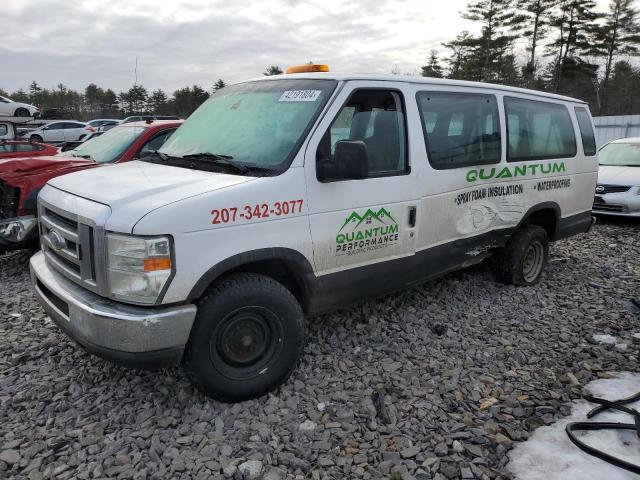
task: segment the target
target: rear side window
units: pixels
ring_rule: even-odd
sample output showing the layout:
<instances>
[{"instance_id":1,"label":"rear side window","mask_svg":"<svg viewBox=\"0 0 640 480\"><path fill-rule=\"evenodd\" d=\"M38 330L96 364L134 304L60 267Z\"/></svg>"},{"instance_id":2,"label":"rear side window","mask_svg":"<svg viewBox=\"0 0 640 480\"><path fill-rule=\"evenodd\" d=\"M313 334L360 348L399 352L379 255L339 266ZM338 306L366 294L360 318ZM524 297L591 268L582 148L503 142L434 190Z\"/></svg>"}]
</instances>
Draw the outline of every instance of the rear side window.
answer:
<instances>
[{"instance_id":1,"label":"rear side window","mask_svg":"<svg viewBox=\"0 0 640 480\"><path fill-rule=\"evenodd\" d=\"M505 97L504 101L507 121L508 144L507 159L511 162L574 157L577 153L574 129L568 110L564 105L518 98Z\"/></svg>"},{"instance_id":2,"label":"rear side window","mask_svg":"<svg viewBox=\"0 0 640 480\"><path fill-rule=\"evenodd\" d=\"M496 96L484 94L448 92L418 92L417 98L429 161L434 169L450 169L474 165L498 163L501 158L501 138L498 106Z\"/></svg>"},{"instance_id":3,"label":"rear side window","mask_svg":"<svg viewBox=\"0 0 640 480\"><path fill-rule=\"evenodd\" d=\"M583 107L576 107L575 112L577 119L582 141L583 149L585 156L591 156L595 155L597 151L595 135L593 129L589 112Z\"/></svg>"}]
</instances>

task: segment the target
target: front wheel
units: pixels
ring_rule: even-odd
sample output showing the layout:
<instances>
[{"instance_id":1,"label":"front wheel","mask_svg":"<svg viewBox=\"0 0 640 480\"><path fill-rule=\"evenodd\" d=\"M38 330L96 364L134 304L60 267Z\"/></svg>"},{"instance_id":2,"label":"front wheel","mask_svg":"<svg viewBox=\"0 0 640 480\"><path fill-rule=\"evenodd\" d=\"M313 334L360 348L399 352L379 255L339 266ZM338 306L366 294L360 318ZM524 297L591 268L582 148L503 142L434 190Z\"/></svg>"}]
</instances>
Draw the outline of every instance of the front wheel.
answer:
<instances>
[{"instance_id":1,"label":"front wheel","mask_svg":"<svg viewBox=\"0 0 640 480\"><path fill-rule=\"evenodd\" d=\"M545 229L536 225L525 225L512 236L504 247L492 259L492 268L499 281L508 284L526 286L535 284L540 278L548 259L549 245L548 235Z\"/></svg>"},{"instance_id":2,"label":"front wheel","mask_svg":"<svg viewBox=\"0 0 640 480\"><path fill-rule=\"evenodd\" d=\"M29 110L25 108L17 108L14 114L16 118L17 117L29 117L31 116Z\"/></svg>"},{"instance_id":3,"label":"front wheel","mask_svg":"<svg viewBox=\"0 0 640 480\"><path fill-rule=\"evenodd\" d=\"M30 141L32 142L41 143L43 142L43 138L39 135L33 135L30 137Z\"/></svg>"},{"instance_id":4,"label":"front wheel","mask_svg":"<svg viewBox=\"0 0 640 480\"><path fill-rule=\"evenodd\" d=\"M292 372L301 354L304 342L304 317L301 307L291 292L278 282L266 276L248 273L229 276L216 284L200 302L197 315L185 353L184 368L191 381L206 395L222 401L236 402L260 396L272 390L284 382Z\"/></svg>"}]
</instances>

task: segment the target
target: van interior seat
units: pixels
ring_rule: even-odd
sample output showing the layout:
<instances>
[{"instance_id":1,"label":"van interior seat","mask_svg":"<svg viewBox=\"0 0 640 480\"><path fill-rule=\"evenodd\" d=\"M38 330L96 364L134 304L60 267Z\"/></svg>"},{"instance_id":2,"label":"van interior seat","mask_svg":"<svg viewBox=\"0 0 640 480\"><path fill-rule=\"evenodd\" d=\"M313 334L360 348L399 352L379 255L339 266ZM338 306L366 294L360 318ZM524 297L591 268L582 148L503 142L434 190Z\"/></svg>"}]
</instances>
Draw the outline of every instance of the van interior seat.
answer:
<instances>
[{"instance_id":1,"label":"van interior seat","mask_svg":"<svg viewBox=\"0 0 640 480\"><path fill-rule=\"evenodd\" d=\"M395 170L398 166L400 151L400 134L398 122L398 112L394 110L392 111L378 111L375 116L372 136L364 139L367 149L369 160L369 170L375 172Z\"/></svg>"}]
</instances>

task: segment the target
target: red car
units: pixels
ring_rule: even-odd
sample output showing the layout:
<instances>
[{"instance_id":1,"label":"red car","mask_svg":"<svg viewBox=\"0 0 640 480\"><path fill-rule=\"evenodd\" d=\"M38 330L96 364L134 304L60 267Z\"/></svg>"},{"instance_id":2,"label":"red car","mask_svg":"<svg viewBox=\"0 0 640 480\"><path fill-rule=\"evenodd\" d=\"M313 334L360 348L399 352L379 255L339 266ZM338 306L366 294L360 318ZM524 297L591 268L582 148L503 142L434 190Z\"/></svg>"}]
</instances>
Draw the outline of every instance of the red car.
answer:
<instances>
[{"instance_id":1,"label":"red car","mask_svg":"<svg viewBox=\"0 0 640 480\"><path fill-rule=\"evenodd\" d=\"M49 144L43 143L24 141L26 140L0 140L0 160L19 157L24 158L28 157L49 156L55 155L59 152L59 148Z\"/></svg>"},{"instance_id":2,"label":"red car","mask_svg":"<svg viewBox=\"0 0 640 480\"><path fill-rule=\"evenodd\" d=\"M181 124L182 120L160 121L144 121L119 125L100 136L80 145L73 150L61 152L56 155L27 158L0 159L0 252L36 246L38 237L36 203L39 190L52 178L79 170L129 161L145 157L161 147L167 139Z\"/></svg>"}]
</instances>

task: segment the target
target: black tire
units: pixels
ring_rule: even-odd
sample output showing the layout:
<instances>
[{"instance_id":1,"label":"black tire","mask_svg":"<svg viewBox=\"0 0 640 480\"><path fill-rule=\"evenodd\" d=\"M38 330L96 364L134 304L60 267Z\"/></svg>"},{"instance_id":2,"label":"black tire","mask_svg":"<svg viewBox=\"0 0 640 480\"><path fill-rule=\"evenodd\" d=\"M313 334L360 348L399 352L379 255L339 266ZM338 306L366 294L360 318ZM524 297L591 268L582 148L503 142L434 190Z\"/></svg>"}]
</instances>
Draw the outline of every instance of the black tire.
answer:
<instances>
[{"instance_id":1,"label":"black tire","mask_svg":"<svg viewBox=\"0 0 640 480\"><path fill-rule=\"evenodd\" d=\"M492 258L492 268L498 280L506 284L522 286L533 285L539 281L547 261L549 249L549 239L545 229L537 225L526 225L521 228L510 238L505 247L498 252Z\"/></svg>"},{"instance_id":2,"label":"black tire","mask_svg":"<svg viewBox=\"0 0 640 480\"><path fill-rule=\"evenodd\" d=\"M25 108L19 108L15 110L14 116L19 117L29 117L31 116L29 110Z\"/></svg>"},{"instance_id":3,"label":"black tire","mask_svg":"<svg viewBox=\"0 0 640 480\"><path fill-rule=\"evenodd\" d=\"M31 135L30 140L30 141L38 143L42 143L43 142L43 138L39 135Z\"/></svg>"},{"instance_id":4,"label":"black tire","mask_svg":"<svg viewBox=\"0 0 640 480\"><path fill-rule=\"evenodd\" d=\"M231 275L214 285L199 303L197 316L189 338L183 362L184 369L193 384L207 396L226 402L236 402L258 397L278 387L290 376L300 357L304 344L304 316L300 305L288 289L273 279L262 275L248 273Z\"/></svg>"}]
</instances>

